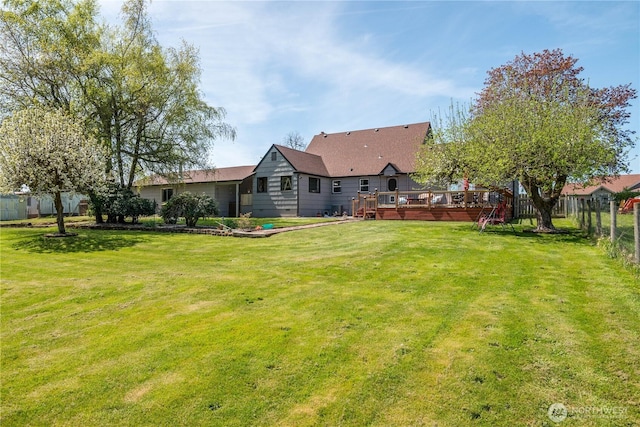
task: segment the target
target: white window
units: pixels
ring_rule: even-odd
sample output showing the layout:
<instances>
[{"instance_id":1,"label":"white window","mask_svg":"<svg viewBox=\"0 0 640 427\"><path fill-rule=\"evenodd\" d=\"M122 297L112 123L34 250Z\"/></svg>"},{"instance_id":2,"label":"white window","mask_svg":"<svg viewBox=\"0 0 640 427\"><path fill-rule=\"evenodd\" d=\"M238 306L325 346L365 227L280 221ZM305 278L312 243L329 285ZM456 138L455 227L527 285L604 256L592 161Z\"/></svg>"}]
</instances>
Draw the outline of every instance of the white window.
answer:
<instances>
[{"instance_id":1,"label":"white window","mask_svg":"<svg viewBox=\"0 0 640 427\"><path fill-rule=\"evenodd\" d=\"M333 180L332 185L332 192L335 193L341 193L341 181L339 180Z\"/></svg>"},{"instance_id":2,"label":"white window","mask_svg":"<svg viewBox=\"0 0 640 427\"><path fill-rule=\"evenodd\" d=\"M360 192L368 192L369 190L369 180L367 179L360 179Z\"/></svg>"}]
</instances>

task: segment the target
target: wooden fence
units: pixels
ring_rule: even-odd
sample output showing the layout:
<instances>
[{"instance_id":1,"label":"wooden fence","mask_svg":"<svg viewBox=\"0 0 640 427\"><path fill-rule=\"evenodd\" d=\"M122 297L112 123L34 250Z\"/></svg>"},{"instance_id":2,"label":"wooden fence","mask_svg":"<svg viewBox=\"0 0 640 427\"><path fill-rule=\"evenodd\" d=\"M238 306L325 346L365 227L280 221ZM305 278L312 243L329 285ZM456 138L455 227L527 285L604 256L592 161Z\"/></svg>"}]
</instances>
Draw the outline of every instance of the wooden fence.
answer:
<instances>
[{"instance_id":1,"label":"wooden fence","mask_svg":"<svg viewBox=\"0 0 640 427\"><path fill-rule=\"evenodd\" d=\"M514 206L514 218L519 218L523 219L536 217L536 210L530 197L522 195L518 197ZM561 218L563 217L567 217L567 204L568 202L566 197L561 197L552 212L552 216Z\"/></svg>"}]
</instances>

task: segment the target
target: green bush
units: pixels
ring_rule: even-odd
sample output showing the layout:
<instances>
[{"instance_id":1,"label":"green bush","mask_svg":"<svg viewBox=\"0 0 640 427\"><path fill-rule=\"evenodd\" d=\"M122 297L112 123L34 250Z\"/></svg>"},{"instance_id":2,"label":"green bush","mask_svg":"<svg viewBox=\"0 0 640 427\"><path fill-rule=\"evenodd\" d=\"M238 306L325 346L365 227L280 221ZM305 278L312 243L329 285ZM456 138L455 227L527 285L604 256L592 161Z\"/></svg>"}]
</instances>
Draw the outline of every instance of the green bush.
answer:
<instances>
[{"instance_id":1,"label":"green bush","mask_svg":"<svg viewBox=\"0 0 640 427\"><path fill-rule=\"evenodd\" d=\"M231 218L225 218L222 220L222 224L232 229L238 228L237 227L237 221Z\"/></svg>"},{"instance_id":2,"label":"green bush","mask_svg":"<svg viewBox=\"0 0 640 427\"><path fill-rule=\"evenodd\" d=\"M173 197L162 206L161 215L165 223L174 225L179 217L184 217L188 227L195 227L198 220L210 216L216 215L218 212L217 202L212 198L204 193L199 195L193 194L187 191L179 194Z\"/></svg>"},{"instance_id":3,"label":"green bush","mask_svg":"<svg viewBox=\"0 0 640 427\"><path fill-rule=\"evenodd\" d=\"M125 218L131 218L133 223L137 223L139 217L153 215L156 213L157 205L154 201L142 198L130 189L121 187L116 184L111 184L105 193L92 195L90 205L91 213L99 212L108 216L108 222L124 222Z\"/></svg>"}]
</instances>

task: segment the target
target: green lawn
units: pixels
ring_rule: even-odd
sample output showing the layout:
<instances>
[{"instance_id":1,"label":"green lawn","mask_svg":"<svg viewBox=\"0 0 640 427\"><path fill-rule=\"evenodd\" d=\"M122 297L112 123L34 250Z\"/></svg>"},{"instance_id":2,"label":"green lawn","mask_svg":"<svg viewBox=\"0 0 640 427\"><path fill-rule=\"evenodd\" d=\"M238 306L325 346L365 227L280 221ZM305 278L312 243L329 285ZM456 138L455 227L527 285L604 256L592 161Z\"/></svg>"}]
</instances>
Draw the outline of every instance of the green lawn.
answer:
<instances>
[{"instance_id":1,"label":"green lawn","mask_svg":"<svg viewBox=\"0 0 640 427\"><path fill-rule=\"evenodd\" d=\"M640 422L640 283L636 277L578 232L553 236L503 232L498 227L480 235L467 224L447 223L362 221L280 234L266 239L253 239L144 232L79 230L77 238L43 239L44 229L1 229L1 426L418 426L542 426L632 426ZM559 425L550 420L546 410L556 402L568 408L568 418Z\"/></svg>"},{"instance_id":2,"label":"green lawn","mask_svg":"<svg viewBox=\"0 0 640 427\"><path fill-rule=\"evenodd\" d=\"M633 222L634 218L633 214L616 214L616 246L623 250L627 254L633 254L634 248L634 229ZM611 217L608 212L603 212L601 215L602 231L603 235L609 237L610 235ZM592 212L592 231L595 232L596 226L596 214ZM586 223L589 219L584 219Z\"/></svg>"}]
</instances>

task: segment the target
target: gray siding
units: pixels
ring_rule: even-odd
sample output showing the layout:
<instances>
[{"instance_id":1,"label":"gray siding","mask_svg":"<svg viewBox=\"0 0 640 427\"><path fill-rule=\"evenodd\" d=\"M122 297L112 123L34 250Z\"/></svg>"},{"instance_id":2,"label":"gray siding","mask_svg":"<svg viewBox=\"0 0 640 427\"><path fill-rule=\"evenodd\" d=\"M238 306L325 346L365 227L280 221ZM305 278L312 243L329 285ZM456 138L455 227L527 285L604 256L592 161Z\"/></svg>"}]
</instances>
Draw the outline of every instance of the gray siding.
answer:
<instances>
[{"instance_id":1,"label":"gray siding","mask_svg":"<svg viewBox=\"0 0 640 427\"><path fill-rule=\"evenodd\" d=\"M327 178L323 178L311 175L300 174L298 179L299 185L299 216L307 217L311 217L325 214L325 212L331 214L332 210L331 185L331 180ZM320 181L320 193L313 193L309 192L309 178L318 178Z\"/></svg>"},{"instance_id":2,"label":"gray siding","mask_svg":"<svg viewBox=\"0 0 640 427\"><path fill-rule=\"evenodd\" d=\"M328 179L329 183L329 191L332 192L332 184L334 180L341 180L342 193L333 193L331 199L331 206L342 206L342 209L351 215L352 201L357 195L360 190L360 179L369 179L369 193L374 193L376 190L381 191L388 191L388 179L395 178L397 182L397 187L398 191L405 191L419 189L423 187L414 181L406 174L400 174L395 176L388 176L380 175L353 177L332 178Z\"/></svg>"},{"instance_id":3,"label":"gray siding","mask_svg":"<svg viewBox=\"0 0 640 427\"><path fill-rule=\"evenodd\" d=\"M299 182L298 175L291 166L273 146L258 166L253 181L253 187L255 191L253 195L253 207L252 216L257 217L275 217L298 216L298 202L297 198L299 187ZM285 191L281 191L281 176L292 176L292 190ZM257 179L267 177L267 192L257 192ZM276 161L272 160L272 153L276 152Z\"/></svg>"}]
</instances>

